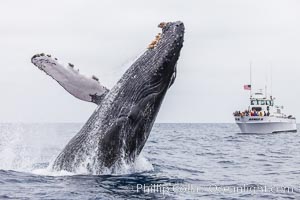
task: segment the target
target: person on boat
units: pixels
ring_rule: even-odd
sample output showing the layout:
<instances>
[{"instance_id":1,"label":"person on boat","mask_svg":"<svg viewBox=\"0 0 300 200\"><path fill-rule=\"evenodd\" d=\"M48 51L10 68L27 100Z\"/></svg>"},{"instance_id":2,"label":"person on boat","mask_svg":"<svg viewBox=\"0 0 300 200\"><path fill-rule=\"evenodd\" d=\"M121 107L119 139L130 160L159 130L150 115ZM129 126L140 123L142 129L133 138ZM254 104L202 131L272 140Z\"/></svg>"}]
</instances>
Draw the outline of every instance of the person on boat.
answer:
<instances>
[{"instance_id":1,"label":"person on boat","mask_svg":"<svg viewBox=\"0 0 300 200\"><path fill-rule=\"evenodd\" d=\"M254 110L254 116L258 116L258 114L256 110Z\"/></svg>"},{"instance_id":2,"label":"person on boat","mask_svg":"<svg viewBox=\"0 0 300 200\"><path fill-rule=\"evenodd\" d=\"M254 109L252 110L253 114L252 116L256 116L255 113L256 115L256 110Z\"/></svg>"}]
</instances>

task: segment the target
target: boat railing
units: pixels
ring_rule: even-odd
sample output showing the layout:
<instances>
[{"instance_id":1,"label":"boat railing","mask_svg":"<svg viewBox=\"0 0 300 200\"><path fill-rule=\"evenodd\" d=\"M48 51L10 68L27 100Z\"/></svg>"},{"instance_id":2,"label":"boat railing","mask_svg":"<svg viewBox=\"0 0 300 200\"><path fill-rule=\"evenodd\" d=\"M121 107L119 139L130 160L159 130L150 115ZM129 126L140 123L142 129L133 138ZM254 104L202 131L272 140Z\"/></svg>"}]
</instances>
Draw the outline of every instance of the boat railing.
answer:
<instances>
[{"instance_id":1,"label":"boat railing","mask_svg":"<svg viewBox=\"0 0 300 200\"><path fill-rule=\"evenodd\" d=\"M247 111L247 110L243 112L239 111L236 111L233 113L234 117L273 117L287 119L297 119L294 116L290 115L289 116L283 115L276 115L270 114L268 111L268 113L260 111L259 112L255 111Z\"/></svg>"},{"instance_id":2,"label":"boat railing","mask_svg":"<svg viewBox=\"0 0 300 200\"><path fill-rule=\"evenodd\" d=\"M269 112L261 111L250 111L246 110L242 112L240 111L236 111L232 114L236 117L252 116L253 117L257 116L259 117L270 116L270 113Z\"/></svg>"}]
</instances>

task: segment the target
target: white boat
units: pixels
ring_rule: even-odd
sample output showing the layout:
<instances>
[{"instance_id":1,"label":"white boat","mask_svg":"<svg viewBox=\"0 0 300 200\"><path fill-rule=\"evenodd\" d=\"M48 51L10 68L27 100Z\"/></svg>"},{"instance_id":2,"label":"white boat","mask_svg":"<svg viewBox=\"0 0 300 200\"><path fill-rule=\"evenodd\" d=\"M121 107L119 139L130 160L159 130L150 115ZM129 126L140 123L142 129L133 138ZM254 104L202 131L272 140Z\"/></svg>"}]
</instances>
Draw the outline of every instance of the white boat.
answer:
<instances>
[{"instance_id":1,"label":"white boat","mask_svg":"<svg viewBox=\"0 0 300 200\"><path fill-rule=\"evenodd\" d=\"M296 118L291 115L284 114L283 110L283 106L278 106L274 104L275 97L265 95L261 92L257 92L259 93L254 93L254 95L250 95L250 104L247 110L243 112L237 111L234 114L236 124L238 125L242 133L262 134L284 132L297 132L296 122Z\"/></svg>"}]
</instances>

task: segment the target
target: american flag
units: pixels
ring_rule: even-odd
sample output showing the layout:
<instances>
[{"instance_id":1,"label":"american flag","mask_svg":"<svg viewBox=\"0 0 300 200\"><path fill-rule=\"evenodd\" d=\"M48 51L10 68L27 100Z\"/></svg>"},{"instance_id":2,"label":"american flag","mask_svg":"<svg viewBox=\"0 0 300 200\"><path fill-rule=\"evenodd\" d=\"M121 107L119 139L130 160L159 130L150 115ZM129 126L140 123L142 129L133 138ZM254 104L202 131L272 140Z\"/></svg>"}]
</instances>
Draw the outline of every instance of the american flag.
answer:
<instances>
[{"instance_id":1,"label":"american flag","mask_svg":"<svg viewBox=\"0 0 300 200\"><path fill-rule=\"evenodd\" d=\"M244 85L244 90L251 90L251 85Z\"/></svg>"}]
</instances>

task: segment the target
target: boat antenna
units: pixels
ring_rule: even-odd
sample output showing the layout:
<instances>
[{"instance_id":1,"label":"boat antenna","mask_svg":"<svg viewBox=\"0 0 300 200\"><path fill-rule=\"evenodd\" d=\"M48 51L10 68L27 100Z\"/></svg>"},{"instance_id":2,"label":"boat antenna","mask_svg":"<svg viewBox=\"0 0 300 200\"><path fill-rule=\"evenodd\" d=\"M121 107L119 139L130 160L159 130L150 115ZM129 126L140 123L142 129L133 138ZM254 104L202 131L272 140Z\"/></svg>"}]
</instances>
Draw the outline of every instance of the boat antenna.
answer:
<instances>
[{"instance_id":1,"label":"boat antenna","mask_svg":"<svg viewBox=\"0 0 300 200\"><path fill-rule=\"evenodd\" d=\"M272 88L273 84L273 72L272 67L273 69L272 64L271 62L270 64L271 78L270 83L271 81L271 96L273 96L272 92L273 90L273 86Z\"/></svg>"},{"instance_id":2,"label":"boat antenna","mask_svg":"<svg viewBox=\"0 0 300 200\"><path fill-rule=\"evenodd\" d=\"M252 61L250 61L250 100L252 96Z\"/></svg>"},{"instance_id":3,"label":"boat antenna","mask_svg":"<svg viewBox=\"0 0 300 200\"><path fill-rule=\"evenodd\" d=\"M268 94L268 71L266 68L265 75L265 79L266 83L265 84L265 98L267 98Z\"/></svg>"}]
</instances>

